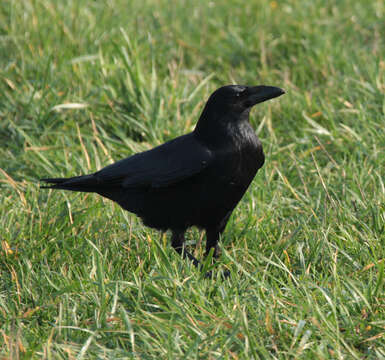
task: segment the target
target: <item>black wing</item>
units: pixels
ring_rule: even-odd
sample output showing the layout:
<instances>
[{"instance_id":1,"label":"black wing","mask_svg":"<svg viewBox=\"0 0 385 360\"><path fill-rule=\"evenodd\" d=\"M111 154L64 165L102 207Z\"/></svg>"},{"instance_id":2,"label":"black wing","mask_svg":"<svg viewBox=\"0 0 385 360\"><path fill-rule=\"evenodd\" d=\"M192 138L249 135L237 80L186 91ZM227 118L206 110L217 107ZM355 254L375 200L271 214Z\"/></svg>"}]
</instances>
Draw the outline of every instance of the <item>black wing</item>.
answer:
<instances>
[{"instance_id":1,"label":"black wing","mask_svg":"<svg viewBox=\"0 0 385 360\"><path fill-rule=\"evenodd\" d=\"M177 138L166 143L151 150L136 154L106 167L94 174L98 184L101 187L115 184L115 185L127 188L149 186L156 188L169 186L199 173L209 165L213 157L211 151L198 142L192 133Z\"/></svg>"}]
</instances>

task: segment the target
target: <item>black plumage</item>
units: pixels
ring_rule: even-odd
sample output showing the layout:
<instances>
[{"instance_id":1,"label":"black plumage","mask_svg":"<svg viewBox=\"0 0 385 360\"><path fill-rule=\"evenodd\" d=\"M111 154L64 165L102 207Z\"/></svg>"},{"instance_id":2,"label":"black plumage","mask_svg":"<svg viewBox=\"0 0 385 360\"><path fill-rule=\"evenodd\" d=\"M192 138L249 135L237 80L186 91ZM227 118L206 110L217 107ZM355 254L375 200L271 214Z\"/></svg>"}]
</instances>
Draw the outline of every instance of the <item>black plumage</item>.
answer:
<instances>
[{"instance_id":1,"label":"black plumage","mask_svg":"<svg viewBox=\"0 0 385 360\"><path fill-rule=\"evenodd\" d=\"M213 248L215 258L218 254L217 242L232 212L246 191L258 170L264 163L264 155L261 144L249 122L250 109L256 104L284 94L283 90L278 87L229 85L217 89L208 100L193 132L176 138L150 150L130 156L89 175L66 178L49 178L41 180L51 185L42 187L84 192L93 192L117 202L121 207L139 216L146 225L163 231L172 230L172 245L176 251L190 258L197 265L198 261L184 249L184 233L191 225L206 230L206 254Z\"/></svg>"}]
</instances>

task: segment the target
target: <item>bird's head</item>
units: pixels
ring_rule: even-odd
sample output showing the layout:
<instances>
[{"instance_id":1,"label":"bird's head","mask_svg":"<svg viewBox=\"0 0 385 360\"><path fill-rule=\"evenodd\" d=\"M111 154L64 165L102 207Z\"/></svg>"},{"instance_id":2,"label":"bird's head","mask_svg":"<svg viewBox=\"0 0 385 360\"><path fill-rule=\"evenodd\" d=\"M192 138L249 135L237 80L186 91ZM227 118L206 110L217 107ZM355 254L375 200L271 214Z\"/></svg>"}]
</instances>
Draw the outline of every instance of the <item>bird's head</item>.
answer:
<instances>
[{"instance_id":1,"label":"bird's head","mask_svg":"<svg viewBox=\"0 0 385 360\"><path fill-rule=\"evenodd\" d=\"M218 135L221 131L227 133L232 126L229 125L241 124L248 120L250 110L254 105L279 96L285 93L281 88L261 85L259 86L229 85L220 88L211 94L205 106L194 131L200 138L203 138L207 141L213 143L222 137Z\"/></svg>"},{"instance_id":2,"label":"bird's head","mask_svg":"<svg viewBox=\"0 0 385 360\"><path fill-rule=\"evenodd\" d=\"M216 90L210 97L206 105L221 112L227 113L240 114L257 104L276 97L280 96L285 93L281 88L270 86L266 86L262 85L258 86L230 85L226 85Z\"/></svg>"}]
</instances>

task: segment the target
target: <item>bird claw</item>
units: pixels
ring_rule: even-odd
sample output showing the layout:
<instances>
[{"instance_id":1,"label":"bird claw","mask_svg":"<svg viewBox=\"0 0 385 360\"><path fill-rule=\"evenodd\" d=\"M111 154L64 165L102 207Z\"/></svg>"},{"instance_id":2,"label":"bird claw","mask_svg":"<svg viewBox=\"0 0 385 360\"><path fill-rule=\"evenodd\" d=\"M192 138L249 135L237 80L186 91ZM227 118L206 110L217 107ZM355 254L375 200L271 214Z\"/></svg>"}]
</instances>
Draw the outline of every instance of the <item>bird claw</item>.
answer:
<instances>
[{"instance_id":1,"label":"bird claw","mask_svg":"<svg viewBox=\"0 0 385 360\"><path fill-rule=\"evenodd\" d=\"M220 271L221 278L224 280L228 278L230 275L231 274L229 270L222 270L224 271ZM205 279L212 279L214 274L213 271L209 271L205 273L204 276Z\"/></svg>"}]
</instances>

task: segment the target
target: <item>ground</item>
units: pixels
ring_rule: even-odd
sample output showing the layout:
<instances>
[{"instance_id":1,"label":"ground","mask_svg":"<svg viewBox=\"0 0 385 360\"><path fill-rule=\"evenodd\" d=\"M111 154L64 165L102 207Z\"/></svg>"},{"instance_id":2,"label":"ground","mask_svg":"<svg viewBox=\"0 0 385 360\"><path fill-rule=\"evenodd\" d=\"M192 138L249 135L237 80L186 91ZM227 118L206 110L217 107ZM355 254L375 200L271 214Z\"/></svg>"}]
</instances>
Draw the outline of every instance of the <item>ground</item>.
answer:
<instances>
[{"instance_id":1,"label":"ground","mask_svg":"<svg viewBox=\"0 0 385 360\"><path fill-rule=\"evenodd\" d=\"M0 6L0 357L16 359L40 358L247 359L377 359L385 357L385 304L384 283L385 247L385 104L384 100L385 80L385 6L383 0L357 1L206 1L124 0L96 1L5 0ZM254 108L250 119L265 148L266 162L232 216L221 242L222 255L213 270L229 269L230 278L204 279L199 271L178 257L169 245L169 236L144 227L137 218L95 195L39 190L39 177L70 176L92 172L112 162L192 130L207 97L217 87L231 83L280 86L288 94ZM197 257L202 257L204 237L195 229L187 235Z\"/></svg>"}]
</instances>

